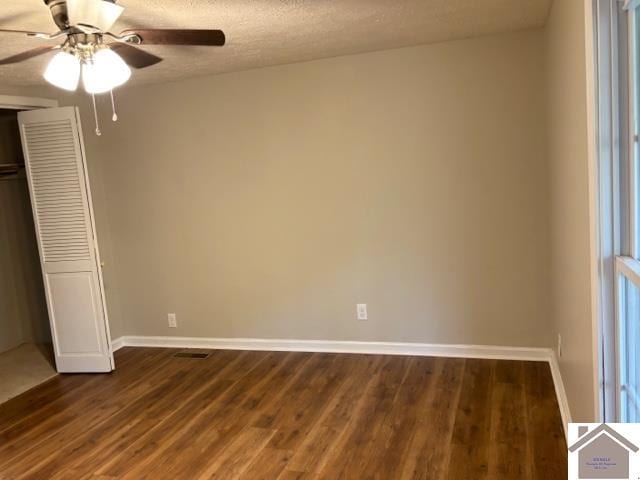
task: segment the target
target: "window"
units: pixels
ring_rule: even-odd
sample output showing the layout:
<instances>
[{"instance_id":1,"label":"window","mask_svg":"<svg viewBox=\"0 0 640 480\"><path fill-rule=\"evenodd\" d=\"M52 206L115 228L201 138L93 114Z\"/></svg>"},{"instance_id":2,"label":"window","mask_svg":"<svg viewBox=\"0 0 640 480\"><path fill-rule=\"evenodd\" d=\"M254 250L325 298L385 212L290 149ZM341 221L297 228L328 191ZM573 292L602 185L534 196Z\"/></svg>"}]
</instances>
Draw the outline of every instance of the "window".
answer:
<instances>
[{"instance_id":1,"label":"window","mask_svg":"<svg viewBox=\"0 0 640 480\"><path fill-rule=\"evenodd\" d=\"M628 181L629 195L629 208L628 223L630 235L630 247L626 253L637 260L640 260L640 197L639 193L640 183L640 64L640 7L637 3L629 13L629 33L630 43L628 64L630 73L629 90L630 118L631 128L629 128L630 161L628 163L628 174L627 179L621 178L622 182Z\"/></svg>"},{"instance_id":2,"label":"window","mask_svg":"<svg viewBox=\"0 0 640 480\"><path fill-rule=\"evenodd\" d=\"M621 102L619 110L619 132L627 132L626 139L620 135L622 145L628 145L619 156L618 175L614 182L614 194L618 201L614 214L620 239L616 254L614 287L616 300L615 317L616 343L615 347L617 388L616 419L623 422L640 422L640 10L639 1L627 2L626 9L621 18L627 21L627 58L620 61L619 74L629 71L626 106ZM618 52L623 52L625 48L620 48Z\"/></svg>"},{"instance_id":3,"label":"window","mask_svg":"<svg viewBox=\"0 0 640 480\"><path fill-rule=\"evenodd\" d=\"M640 270L636 279L639 283L634 283L627 274L622 274L618 286L620 294L619 308L620 326L619 336L620 340L620 350L619 354L620 366L620 394L619 419L624 422L631 422L636 423L640 421L640 350L637 346L640 346Z\"/></svg>"},{"instance_id":4,"label":"window","mask_svg":"<svg viewBox=\"0 0 640 480\"><path fill-rule=\"evenodd\" d=\"M599 243L600 271L599 300L600 330L599 347L600 413L605 421L640 422L640 0L593 0L595 18L594 23L596 62L598 173L599 194L598 205L600 228Z\"/></svg>"}]
</instances>

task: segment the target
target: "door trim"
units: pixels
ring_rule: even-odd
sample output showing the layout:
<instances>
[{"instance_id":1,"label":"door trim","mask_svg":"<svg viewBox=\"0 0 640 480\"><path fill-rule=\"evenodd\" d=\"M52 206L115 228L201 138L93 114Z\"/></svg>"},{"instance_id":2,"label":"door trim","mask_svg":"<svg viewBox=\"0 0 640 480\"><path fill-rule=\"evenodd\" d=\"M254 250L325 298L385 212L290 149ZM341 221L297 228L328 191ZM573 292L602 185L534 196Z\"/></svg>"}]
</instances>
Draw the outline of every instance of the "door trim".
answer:
<instances>
[{"instance_id":1,"label":"door trim","mask_svg":"<svg viewBox=\"0 0 640 480\"><path fill-rule=\"evenodd\" d=\"M31 110L45 108L54 108L59 106L59 102L57 100L39 97L16 96L8 95L0 95L0 109L19 110Z\"/></svg>"}]
</instances>

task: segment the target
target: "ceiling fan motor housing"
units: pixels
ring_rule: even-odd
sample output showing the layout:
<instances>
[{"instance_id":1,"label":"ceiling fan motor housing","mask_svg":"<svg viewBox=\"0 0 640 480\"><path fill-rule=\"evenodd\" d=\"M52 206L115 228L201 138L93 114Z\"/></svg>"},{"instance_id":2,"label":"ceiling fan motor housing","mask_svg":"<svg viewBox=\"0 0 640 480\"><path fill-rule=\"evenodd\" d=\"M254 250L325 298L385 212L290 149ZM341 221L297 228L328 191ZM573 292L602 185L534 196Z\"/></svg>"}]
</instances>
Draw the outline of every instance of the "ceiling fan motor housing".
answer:
<instances>
[{"instance_id":1,"label":"ceiling fan motor housing","mask_svg":"<svg viewBox=\"0 0 640 480\"><path fill-rule=\"evenodd\" d=\"M69 20L67 8L66 0L44 0L44 3L49 7L54 21L60 30L66 30L69 26ZM101 0L106 2L116 4L115 0Z\"/></svg>"},{"instance_id":2,"label":"ceiling fan motor housing","mask_svg":"<svg viewBox=\"0 0 640 480\"><path fill-rule=\"evenodd\" d=\"M60 30L65 30L69 25L67 9L66 0L44 0L45 4L49 7L54 21Z\"/></svg>"}]
</instances>

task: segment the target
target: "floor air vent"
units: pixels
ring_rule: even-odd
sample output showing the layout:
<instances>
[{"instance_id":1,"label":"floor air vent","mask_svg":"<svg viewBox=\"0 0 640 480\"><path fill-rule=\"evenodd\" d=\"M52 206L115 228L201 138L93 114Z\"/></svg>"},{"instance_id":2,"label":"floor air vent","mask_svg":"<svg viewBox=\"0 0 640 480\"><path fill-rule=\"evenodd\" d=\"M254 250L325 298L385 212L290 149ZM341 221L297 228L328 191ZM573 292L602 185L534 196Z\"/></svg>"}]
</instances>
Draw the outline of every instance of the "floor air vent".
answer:
<instances>
[{"instance_id":1,"label":"floor air vent","mask_svg":"<svg viewBox=\"0 0 640 480\"><path fill-rule=\"evenodd\" d=\"M205 359L209 357L210 353L185 352L179 352L173 355L175 356L173 357L182 358L201 359Z\"/></svg>"}]
</instances>

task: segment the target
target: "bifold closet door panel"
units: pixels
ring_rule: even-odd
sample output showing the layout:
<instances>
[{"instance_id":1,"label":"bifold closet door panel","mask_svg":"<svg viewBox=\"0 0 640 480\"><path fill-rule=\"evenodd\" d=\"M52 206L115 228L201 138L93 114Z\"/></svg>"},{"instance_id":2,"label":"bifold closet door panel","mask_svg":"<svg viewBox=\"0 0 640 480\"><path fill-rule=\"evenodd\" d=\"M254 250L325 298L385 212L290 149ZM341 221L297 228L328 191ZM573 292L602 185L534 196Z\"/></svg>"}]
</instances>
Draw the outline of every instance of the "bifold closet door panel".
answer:
<instances>
[{"instance_id":1,"label":"bifold closet door panel","mask_svg":"<svg viewBox=\"0 0 640 480\"><path fill-rule=\"evenodd\" d=\"M19 112L19 122L42 269L57 367L59 372L107 372L113 369L106 310L89 187L77 109L66 107Z\"/></svg>"}]
</instances>

